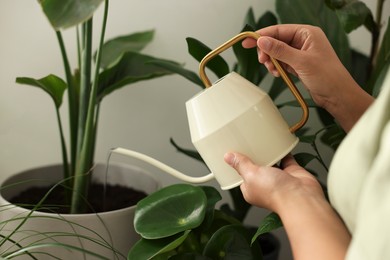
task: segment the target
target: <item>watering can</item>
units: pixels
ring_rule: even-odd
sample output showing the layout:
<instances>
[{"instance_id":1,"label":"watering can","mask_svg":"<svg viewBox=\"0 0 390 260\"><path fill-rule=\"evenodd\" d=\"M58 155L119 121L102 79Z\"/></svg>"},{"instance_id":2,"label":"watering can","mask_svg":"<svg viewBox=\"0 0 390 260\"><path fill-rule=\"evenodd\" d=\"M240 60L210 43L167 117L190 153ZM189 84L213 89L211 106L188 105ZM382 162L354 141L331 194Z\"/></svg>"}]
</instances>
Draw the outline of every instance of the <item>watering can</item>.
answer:
<instances>
[{"instance_id":1,"label":"watering can","mask_svg":"<svg viewBox=\"0 0 390 260\"><path fill-rule=\"evenodd\" d=\"M199 74L206 88L186 102L187 115L192 142L211 172L210 174L200 177L192 177L184 174L146 155L130 150L122 148L114 148L112 152L136 158L146 162L184 181L192 183L203 183L215 178L223 190L231 189L241 184L243 180L237 172L224 162L224 154L228 152L238 152L250 157L257 165L271 166L278 162L294 148L300 140L293 134L305 124L308 118L308 108L301 94L277 60L270 58L274 65L302 108L302 116L299 122L292 126L288 125L271 99L268 94L235 72L231 72L222 78L211 84L205 72L205 66L213 58L242 39L249 37L257 39L261 36L254 32L242 32L206 55L200 63Z\"/></svg>"}]
</instances>

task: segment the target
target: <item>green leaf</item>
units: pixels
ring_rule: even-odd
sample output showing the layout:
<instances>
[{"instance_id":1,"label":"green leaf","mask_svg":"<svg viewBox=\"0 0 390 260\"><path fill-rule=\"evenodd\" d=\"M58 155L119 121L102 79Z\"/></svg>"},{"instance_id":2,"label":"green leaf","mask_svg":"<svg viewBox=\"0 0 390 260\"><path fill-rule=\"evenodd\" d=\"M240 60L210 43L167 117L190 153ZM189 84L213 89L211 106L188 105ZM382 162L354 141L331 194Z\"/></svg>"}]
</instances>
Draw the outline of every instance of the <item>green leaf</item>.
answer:
<instances>
[{"instance_id":1,"label":"green leaf","mask_svg":"<svg viewBox=\"0 0 390 260\"><path fill-rule=\"evenodd\" d=\"M276 100L276 98L280 96L281 93L287 89L284 85L285 84L282 78L280 77L275 77L273 80L272 84L268 92L268 94L272 100Z\"/></svg>"},{"instance_id":2,"label":"green leaf","mask_svg":"<svg viewBox=\"0 0 390 260\"><path fill-rule=\"evenodd\" d=\"M203 254L215 260L222 259L240 260L253 259L262 259L261 250L257 244L253 244L251 248L249 234L247 229L241 225L229 225L221 228L214 234L206 245Z\"/></svg>"},{"instance_id":3,"label":"green leaf","mask_svg":"<svg viewBox=\"0 0 390 260\"><path fill-rule=\"evenodd\" d=\"M169 258L169 260L214 260L206 256L201 255L195 252L193 253L181 253L174 255Z\"/></svg>"},{"instance_id":4,"label":"green leaf","mask_svg":"<svg viewBox=\"0 0 390 260\"><path fill-rule=\"evenodd\" d=\"M203 190L207 198L207 205L205 218L202 225L203 225L207 228L210 226L214 218L214 211L216 203L222 199L222 198L220 194L214 187L208 186L200 186Z\"/></svg>"},{"instance_id":5,"label":"green leaf","mask_svg":"<svg viewBox=\"0 0 390 260\"><path fill-rule=\"evenodd\" d=\"M170 236L199 226L202 222L204 218L207 206L207 199L205 194L201 188L187 184L176 184L164 188L152 194L140 201L137 205L134 222L135 229L143 238L154 239Z\"/></svg>"},{"instance_id":6,"label":"green leaf","mask_svg":"<svg viewBox=\"0 0 390 260\"><path fill-rule=\"evenodd\" d=\"M241 42L239 42L233 45L233 49L237 62L235 66L234 70L249 81L256 85L260 84L259 83L266 73L266 70L263 65L258 62L257 55L257 49L255 48L247 49L243 48ZM250 31L251 29L247 26L241 31Z\"/></svg>"},{"instance_id":7,"label":"green leaf","mask_svg":"<svg viewBox=\"0 0 390 260\"><path fill-rule=\"evenodd\" d=\"M227 214L237 219L242 222L243 222L248 212L252 205L251 205L247 202L245 200L241 191L240 187L236 187L234 188L229 190L229 193L232 200L233 205L232 209L228 203L221 205L221 210Z\"/></svg>"},{"instance_id":8,"label":"green leaf","mask_svg":"<svg viewBox=\"0 0 390 260\"><path fill-rule=\"evenodd\" d=\"M256 29L258 29L270 26L275 25L279 22L277 22L277 17L272 13L273 12L267 11L260 17L255 26Z\"/></svg>"},{"instance_id":9,"label":"green leaf","mask_svg":"<svg viewBox=\"0 0 390 260\"><path fill-rule=\"evenodd\" d=\"M345 31L348 33L356 29L362 25L364 25L366 20L370 16L372 16L370 9L366 6L366 4L360 1L349 1L349 2L341 7L336 9L336 13Z\"/></svg>"},{"instance_id":10,"label":"green leaf","mask_svg":"<svg viewBox=\"0 0 390 260\"><path fill-rule=\"evenodd\" d=\"M207 207L210 209L214 209L215 206L217 202L221 200L222 198L218 190L211 186L200 186L201 190L202 189L206 196L207 200Z\"/></svg>"},{"instance_id":11,"label":"green leaf","mask_svg":"<svg viewBox=\"0 0 390 260\"><path fill-rule=\"evenodd\" d=\"M325 0L325 2L329 8L334 9L332 10L339 8L340 8L345 5L348 0Z\"/></svg>"},{"instance_id":12,"label":"green leaf","mask_svg":"<svg viewBox=\"0 0 390 260\"><path fill-rule=\"evenodd\" d=\"M260 235L270 232L274 230L283 226L282 222L278 215L277 214L272 212L264 218L260 224L258 229L254 236L253 237L251 242L253 246L254 244L254 243Z\"/></svg>"},{"instance_id":13,"label":"green leaf","mask_svg":"<svg viewBox=\"0 0 390 260\"><path fill-rule=\"evenodd\" d=\"M192 71L186 69L180 64L173 63L168 61L160 60L149 61L148 63L162 68L173 73L180 75L192 82L198 85L204 89L205 87L203 83L198 75Z\"/></svg>"},{"instance_id":14,"label":"green leaf","mask_svg":"<svg viewBox=\"0 0 390 260\"><path fill-rule=\"evenodd\" d=\"M336 150L339 145L346 135L345 131L338 125L337 124L333 124L335 125L331 126L325 130L324 134L320 137L321 141L330 147L334 150Z\"/></svg>"},{"instance_id":15,"label":"green leaf","mask_svg":"<svg viewBox=\"0 0 390 260\"><path fill-rule=\"evenodd\" d=\"M82 0L84 1L76 0L60 0L62 1L54 0L39 0L43 11L49 20L53 28L57 30L74 26L83 22L87 20L92 17L94 13L103 1L104 0Z\"/></svg>"},{"instance_id":16,"label":"green leaf","mask_svg":"<svg viewBox=\"0 0 390 260\"><path fill-rule=\"evenodd\" d=\"M313 160L317 159L318 158L314 155L309 153L305 153L304 152L300 153L294 154L294 157L297 162L300 166L304 167L308 164Z\"/></svg>"},{"instance_id":17,"label":"green leaf","mask_svg":"<svg viewBox=\"0 0 390 260\"><path fill-rule=\"evenodd\" d=\"M364 89L368 91L367 85L368 79L368 73L370 62L369 57L366 55L356 50L351 49L351 67L350 72L353 77L358 84Z\"/></svg>"},{"instance_id":18,"label":"green leaf","mask_svg":"<svg viewBox=\"0 0 390 260\"><path fill-rule=\"evenodd\" d=\"M139 32L130 34L125 36L121 36L110 40L104 43L102 50L102 54L100 66L102 68L106 68L111 67L117 63L118 63L122 56L127 52L137 52L141 51L144 47L152 41L154 34L154 30L148 30L150 31Z\"/></svg>"},{"instance_id":19,"label":"green leaf","mask_svg":"<svg viewBox=\"0 0 390 260\"><path fill-rule=\"evenodd\" d=\"M166 238L150 240L141 238L129 251L127 259L131 260L136 259L151 259L156 256L172 250L178 247L187 237L191 230L189 230L179 234Z\"/></svg>"},{"instance_id":20,"label":"green leaf","mask_svg":"<svg viewBox=\"0 0 390 260\"><path fill-rule=\"evenodd\" d=\"M329 40L343 64L348 68L350 67L350 50L348 38L334 11L333 11L325 5L324 1L320 0L312 1L314 0L276 0L276 9L282 24L283 23L308 24L321 27L327 36Z\"/></svg>"},{"instance_id":21,"label":"green leaf","mask_svg":"<svg viewBox=\"0 0 390 260\"><path fill-rule=\"evenodd\" d=\"M244 18L244 26L248 25L249 26L253 28L252 31L253 31L257 28L256 25L255 17L254 12L252 7L250 7L247 12L247 13Z\"/></svg>"},{"instance_id":22,"label":"green leaf","mask_svg":"<svg viewBox=\"0 0 390 260\"><path fill-rule=\"evenodd\" d=\"M314 143L316 139L316 135L310 135L308 136L300 136L299 138L300 142L311 144L313 144Z\"/></svg>"},{"instance_id":23,"label":"green leaf","mask_svg":"<svg viewBox=\"0 0 390 260\"><path fill-rule=\"evenodd\" d=\"M67 87L67 85L64 80L55 75L50 74L50 75L40 79L36 79L25 77L20 77L16 78L16 82L20 84L23 84L41 88L43 90L50 95L54 102L56 107L58 108L61 106L62 102L63 94Z\"/></svg>"},{"instance_id":24,"label":"green leaf","mask_svg":"<svg viewBox=\"0 0 390 260\"><path fill-rule=\"evenodd\" d=\"M179 152L184 154L196 160L205 164L204 160L203 159L197 151L195 150L186 149L179 146L173 139L174 138L170 138L170 142Z\"/></svg>"},{"instance_id":25,"label":"green leaf","mask_svg":"<svg viewBox=\"0 0 390 260\"><path fill-rule=\"evenodd\" d=\"M389 59L382 69L382 70L377 79L375 82L374 89L373 87L372 95L375 97L377 97L381 91L383 86L383 82L385 78L389 73L390 65L390 59Z\"/></svg>"},{"instance_id":26,"label":"green leaf","mask_svg":"<svg viewBox=\"0 0 390 260\"><path fill-rule=\"evenodd\" d=\"M170 72L158 66L156 66L148 62L156 61L160 59L134 52L126 52L123 56L119 62L114 66L102 72L99 77L98 98L100 100L105 96L118 89L127 85L140 81L154 78L159 77L170 74ZM163 60L167 62L171 62L172 61Z\"/></svg>"},{"instance_id":27,"label":"green leaf","mask_svg":"<svg viewBox=\"0 0 390 260\"><path fill-rule=\"evenodd\" d=\"M189 53L198 61L200 62L212 49L211 49L200 41L190 37L186 38ZM220 78L224 76L230 72L229 67L226 61L219 55L217 55L211 60L206 64L206 67L210 69L216 76Z\"/></svg>"}]
</instances>

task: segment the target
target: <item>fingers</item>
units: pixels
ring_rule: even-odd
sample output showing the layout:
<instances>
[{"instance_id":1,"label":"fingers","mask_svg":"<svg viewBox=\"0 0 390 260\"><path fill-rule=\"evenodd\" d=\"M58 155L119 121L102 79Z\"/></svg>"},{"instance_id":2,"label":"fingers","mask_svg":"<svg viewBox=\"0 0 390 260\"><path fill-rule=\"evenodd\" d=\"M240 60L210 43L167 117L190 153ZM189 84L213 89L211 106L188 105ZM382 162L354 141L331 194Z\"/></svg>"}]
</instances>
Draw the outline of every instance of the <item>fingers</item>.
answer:
<instances>
[{"instance_id":1,"label":"fingers","mask_svg":"<svg viewBox=\"0 0 390 260\"><path fill-rule=\"evenodd\" d=\"M295 159L291 153L290 153L284 157L281 162L281 168L283 169L290 166L294 165L298 165L298 164Z\"/></svg>"},{"instance_id":2,"label":"fingers","mask_svg":"<svg viewBox=\"0 0 390 260\"><path fill-rule=\"evenodd\" d=\"M317 27L306 25L299 25L287 24L285 25L279 25L266 27L257 31L261 36L257 41L257 45L253 39L245 39L241 45L246 48L258 47L258 56L259 62L265 65L269 72L275 76L279 76L279 74L270 58L271 57L285 64L288 71L296 75L296 71L293 69L302 61L303 57L302 49L311 45L306 42L310 37L313 38L319 37L322 31Z\"/></svg>"},{"instance_id":3,"label":"fingers","mask_svg":"<svg viewBox=\"0 0 390 260\"><path fill-rule=\"evenodd\" d=\"M297 62L296 57L299 57L299 53L298 55L299 50L294 48L283 42L273 38L265 36L258 38L257 44L262 53L274 58L275 59L285 63L293 67Z\"/></svg>"},{"instance_id":4,"label":"fingers","mask_svg":"<svg viewBox=\"0 0 390 260\"><path fill-rule=\"evenodd\" d=\"M301 172L306 172L306 170L298 164L292 154L288 154L287 156L283 158L280 165L282 167L280 168L286 171L284 172L291 173L296 172L294 173Z\"/></svg>"},{"instance_id":5,"label":"fingers","mask_svg":"<svg viewBox=\"0 0 390 260\"><path fill-rule=\"evenodd\" d=\"M253 163L249 158L241 154L237 153L226 153L224 157L225 162L227 163L237 171L240 175L244 175L247 173L251 173L255 172L258 168L258 166Z\"/></svg>"}]
</instances>

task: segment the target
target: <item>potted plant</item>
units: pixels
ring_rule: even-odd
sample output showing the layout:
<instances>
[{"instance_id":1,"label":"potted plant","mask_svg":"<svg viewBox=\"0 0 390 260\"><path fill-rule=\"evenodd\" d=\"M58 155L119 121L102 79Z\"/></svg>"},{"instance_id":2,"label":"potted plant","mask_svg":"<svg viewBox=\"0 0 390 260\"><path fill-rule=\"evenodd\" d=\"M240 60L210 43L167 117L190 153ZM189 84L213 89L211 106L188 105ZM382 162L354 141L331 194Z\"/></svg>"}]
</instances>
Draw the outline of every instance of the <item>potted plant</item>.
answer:
<instances>
[{"instance_id":1,"label":"potted plant","mask_svg":"<svg viewBox=\"0 0 390 260\"><path fill-rule=\"evenodd\" d=\"M45 198L60 189L64 201L53 202L58 206L47 209L53 213L60 205L67 209L72 217L86 212L91 208L87 199L92 183L92 175L96 175L98 171L102 172L100 179L105 180L105 166L94 166L94 154L99 117L100 105L104 97L116 90L129 84L170 74L168 70L152 65L151 61L160 59L140 53L141 51L153 38L153 31L138 32L105 41L105 34L108 12L109 0L75 0L57 1L49 0L39 2L45 15L52 26L57 37L64 66L65 80L52 74L39 79L19 77L15 80L19 83L37 87L47 92L54 102L59 130L62 153L62 167L54 167L57 172L64 175L58 179L52 179L53 183L47 182L50 177L44 177L39 174L34 177L29 173L25 174L30 181L38 179L46 180L45 185L57 183L54 190L49 186ZM78 48L78 68L72 68L69 59L62 34L62 30L70 27L74 28L78 35L76 44ZM92 50L93 42L93 15L102 3L104 7L103 18L96 52ZM6 205L11 195L10 189L16 191L17 187L25 187L26 180L17 178L8 181L1 189L2 196L6 194L7 198L1 198ZM59 111L65 90L68 95L69 119L69 131L64 130L61 115ZM93 208L89 213L107 230L107 224L102 215L97 217ZM148 185L144 185L148 192L155 190L157 186L156 181L152 180L154 184L147 188ZM38 209L35 204L44 205L40 201L42 197L31 207L36 215ZM141 170L132 168L130 173L124 173L124 175L134 175ZM31 218L22 224L24 228L33 218L28 211L25 212ZM2 217L6 216L11 210L1 210ZM113 183L124 183L124 177L121 178ZM142 172L137 175L137 179L147 175ZM131 243L122 238L127 245L128 248ZM121 176L121 172L108 175L116 175ZM6 223L9 230L11 221ZM23 229L16 224L19 232ZM50 166L43 171L54 168ZM64 136L69 132L69 138ZM168 63L177 64L169 61L164 61ZM122 227L125 232L129 230ZM63 214L58 218L63 219ZM115 223L116 219L109 222ZM144 188L137 184L138 188Z\"/></svg>"}]
</instances>

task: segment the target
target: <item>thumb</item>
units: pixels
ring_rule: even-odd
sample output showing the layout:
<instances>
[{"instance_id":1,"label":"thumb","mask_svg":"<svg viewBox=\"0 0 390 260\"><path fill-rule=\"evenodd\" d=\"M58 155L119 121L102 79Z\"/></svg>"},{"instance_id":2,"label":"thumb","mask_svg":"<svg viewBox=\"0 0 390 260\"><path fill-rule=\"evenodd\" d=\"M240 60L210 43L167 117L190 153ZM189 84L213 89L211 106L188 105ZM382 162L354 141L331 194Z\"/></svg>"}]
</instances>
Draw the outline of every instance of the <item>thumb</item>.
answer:
<instances>
[{"instance_id":1,"label":"thumb","mask_svg":"<svg viewBox=\"0 0 390 260\"><path fill-rule=\"evenodd\" d=\"M299 57L299 50L294 48L283 42L278 40L271 37L263 36L261 36L258 40L257 44L261 51L262 51L271 57L278 60L283 62L291 66L293 66L296 62L297 57Z\"/></svg>"},{"instance_id":2,"label":"thumb","mask_svg":"<svg viewBox=\"0 0 390 260\"><path fill-rule=\"evenodd\" d=\"M235 169L240 175L244 175L251 172L255 172L258 168L258 166L253 163L249 158L241 154L237 153L226 153L224 157L225 162Z\"/></svg>"}]
</instances>

